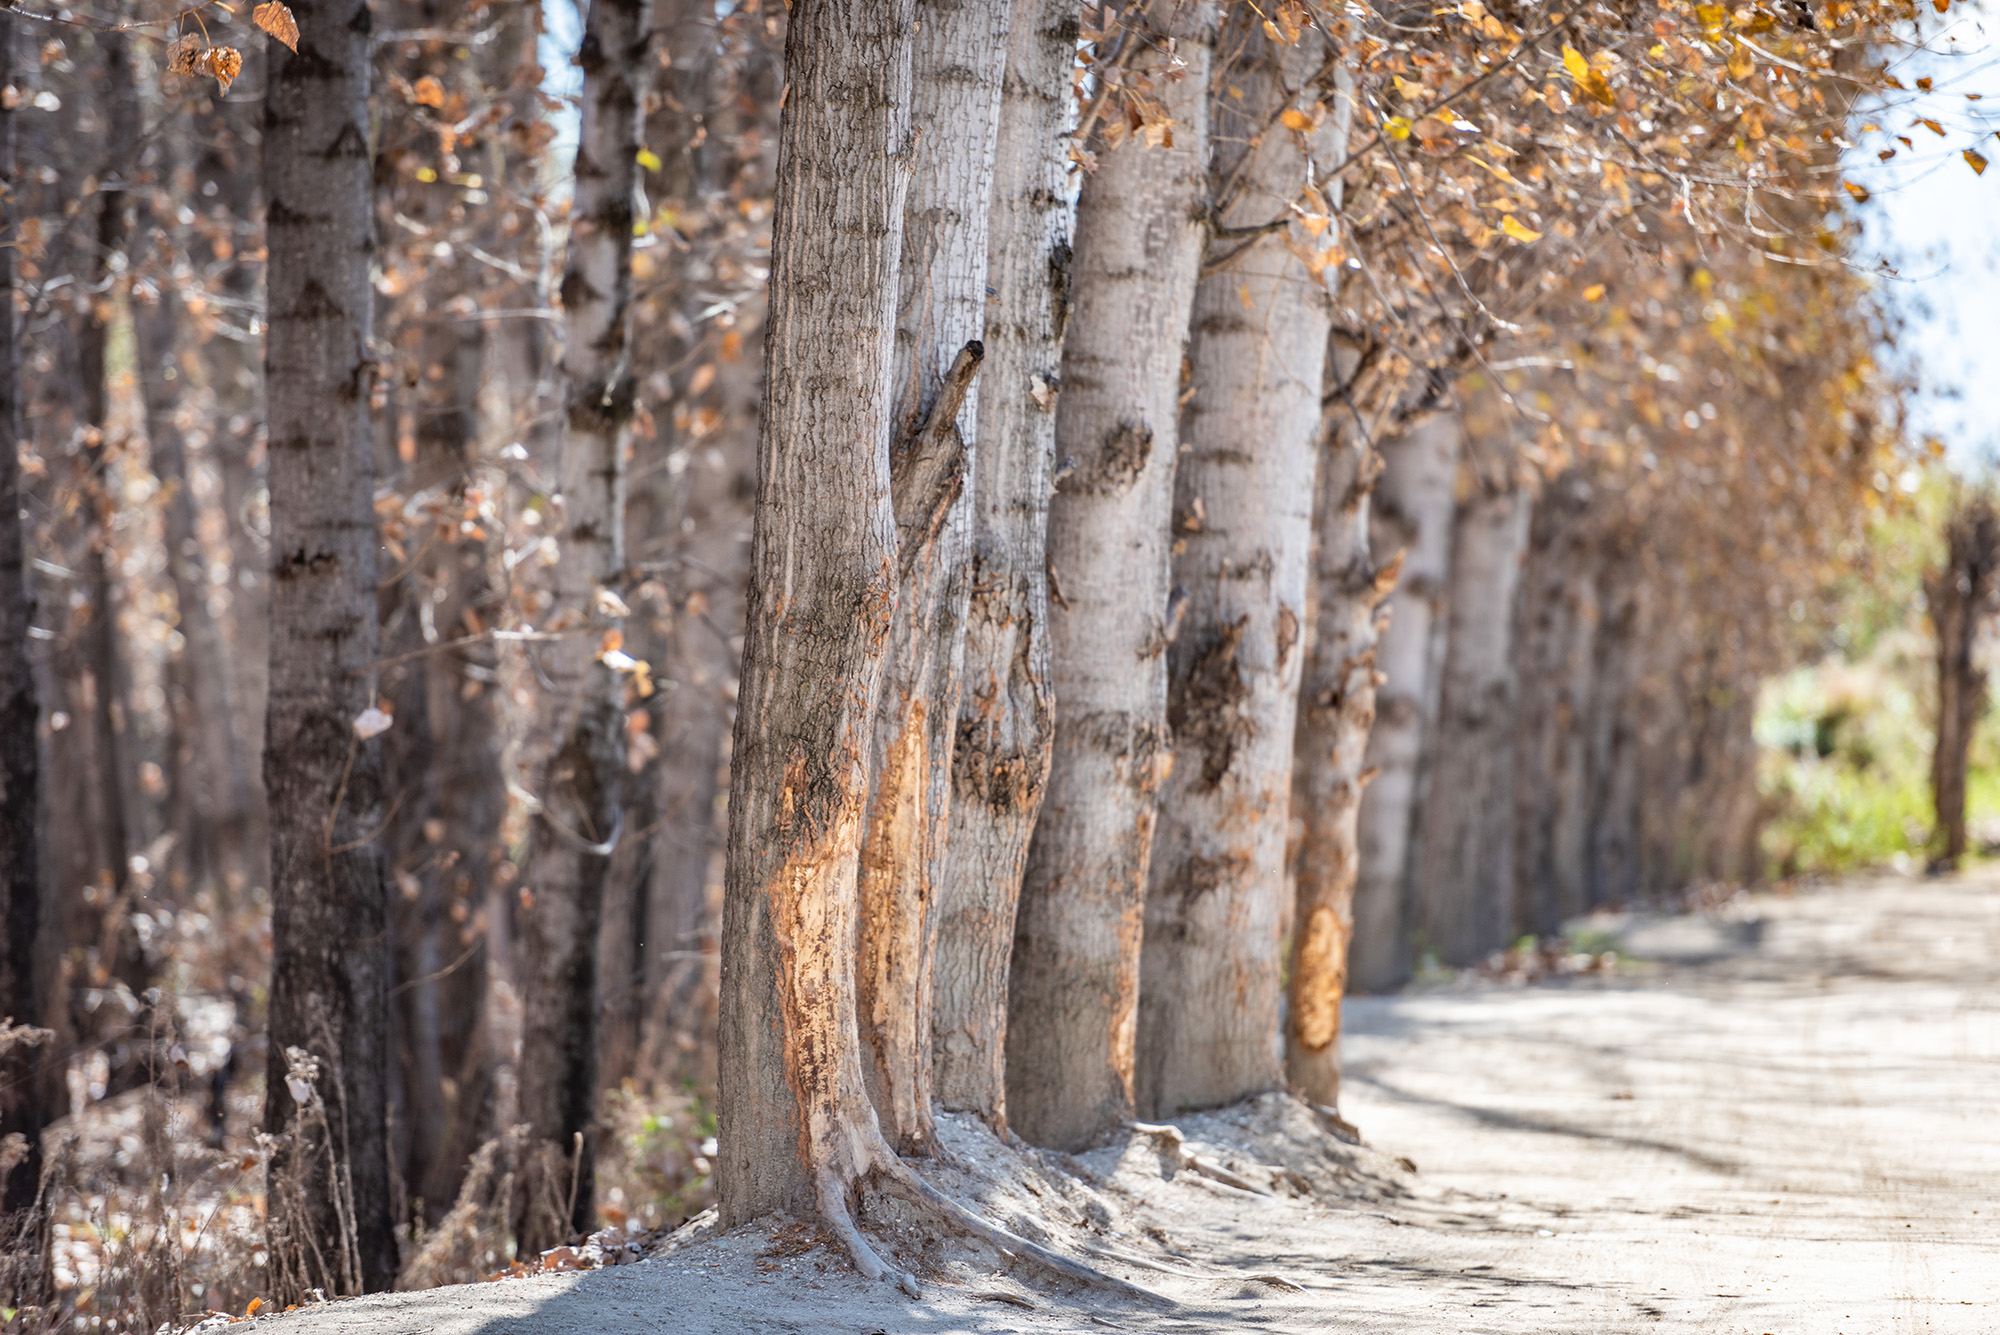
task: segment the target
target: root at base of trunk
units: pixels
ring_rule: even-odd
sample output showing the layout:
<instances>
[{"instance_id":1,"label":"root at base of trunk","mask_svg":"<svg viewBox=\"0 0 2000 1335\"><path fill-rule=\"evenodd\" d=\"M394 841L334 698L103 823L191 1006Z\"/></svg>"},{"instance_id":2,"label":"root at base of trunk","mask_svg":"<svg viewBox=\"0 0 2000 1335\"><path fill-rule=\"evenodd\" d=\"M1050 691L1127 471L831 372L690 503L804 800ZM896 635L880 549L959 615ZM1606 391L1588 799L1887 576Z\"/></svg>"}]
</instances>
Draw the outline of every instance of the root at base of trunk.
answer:
<instances>
[{"instance_id":1,"label":"root at base of trunk","mask_svg":"<svg viewBox=\"0 0 2000 1335\"><path fill-rule=\"evenodd\" d=\"M1161 1306L1176 1306L1170 1298L1109 1275L990 1223L931 1185L897 1158L878 1159L856 1185L893 1194L907 1203L934 1214L944 1225L1070 1281ZM915 1275L888 1264L859 1231L850 1207L848 1191L837 1174L823 1167L815 1176L815 1189L823 1221L845 1248L859 1271L870 1280L890 1279L910 1297L922 1297Z\"/></svg>"}]
</instances>

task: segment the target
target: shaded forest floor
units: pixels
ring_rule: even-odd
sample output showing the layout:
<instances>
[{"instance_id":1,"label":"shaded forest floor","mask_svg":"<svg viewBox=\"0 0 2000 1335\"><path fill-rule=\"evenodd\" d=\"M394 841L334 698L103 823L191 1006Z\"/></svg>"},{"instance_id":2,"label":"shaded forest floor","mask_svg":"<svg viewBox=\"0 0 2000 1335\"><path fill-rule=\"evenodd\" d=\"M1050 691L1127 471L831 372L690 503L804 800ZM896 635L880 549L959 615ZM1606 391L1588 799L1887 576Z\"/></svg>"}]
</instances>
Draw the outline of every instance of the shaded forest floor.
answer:
<instances>
[{"instance_id":1,"label":"shaded forest floor","mask_svg":"<svg viewBox=\"0 0 2000 1335\"><path fill-rule=\"evenodd\" d=\"M1318 1133L1304 1110L1280 1097L1182 1123L1186 1144L1148 1133L1076 1158L1021 1152L957 1121L944 1128L952 1163L932 1178L1011 1228L1043 1228L1054 1243L1177 1301L1170 1311L1062 1289L993 1255L877 1213L872 1226L926 1281L923 1302L861 1279L797 1226L692 1238L650 1262L355 1301L255 1322L291 1335L537 1335L714 1332L1396 1331L1401 1332L1995 1332L2000 1318L2000 873L1952 879L1867 878L1784 896L1741 897L1716 916L1628 920L1611 926L1626 961L1617 972L1522 986L1479 980L1349 1004L1349 1115L1374 1148L1352 1149Z\"/></svg>"}]
</instances>

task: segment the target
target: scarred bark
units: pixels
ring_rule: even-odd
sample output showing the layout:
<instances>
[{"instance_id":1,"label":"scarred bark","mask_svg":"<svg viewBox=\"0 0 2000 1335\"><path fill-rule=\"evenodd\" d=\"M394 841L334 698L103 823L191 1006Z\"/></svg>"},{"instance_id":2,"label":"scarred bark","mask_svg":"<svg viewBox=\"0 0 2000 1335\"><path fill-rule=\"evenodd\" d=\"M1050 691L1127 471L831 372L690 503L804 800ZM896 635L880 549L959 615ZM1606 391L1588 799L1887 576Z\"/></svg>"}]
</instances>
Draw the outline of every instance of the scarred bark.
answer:
<instances>
[{"instance_id":1,"label":"scarred bark","mask_svg":"<svg viewBox=\"0 0 2000 1335\"><path fill-rule=\"evenodd\" d=\"M606 879L623 826L623 681L603 655L618 648L624 554L625 446L635 400L627 347L632 287L630 258L641 96L650 26L647 0L591 0L579 55L584 81L569 247L563 282L565 426L559 446L563 528L556 567L553 625L571 633L542 659L548 682L538 742L553 749L537 760L530 883L534 906L520 918L525 986L519 1093L521 1116L531 1127L531 1172L538 1177L517 1227L523 1249L552 1246L569 1231L587 1231L595 1219L593 1126L596 1085L598 935Z\"/></svg>"},{"instance_id":2,"label":"scarred bark","mask_svg":"<svg viewBox=\"0 0 2000 1335\"><path fill-rule=\"evenodd\" d=\"M296 53L270 40L263 144L268 200L268 396L272 595L265 773L271 824L272 965L265 1130L297 1133L271 1157L270 1222L273 1286L280 1302L300 1299L309 1286L335 1293L387 1288L394 1280L397 1252L390 1219L386 1125L386 950L382 871L375 843L381 798L378 747L356 734L353 721L374 702L377 647L373 445L367 405L372 374L371 195L367 139L370 26L366 0L319 0L292 6L301 30ZM297 1107L287 1075L291 1047L319 1059L308 1108Z\"/></svg>"},{"instance_id":3,"label":"scarred bark","mask_svg":"<svg viewBox=\"0 0 2000 1335\"><path fill-rule=\"evenodd\" d=\"M40 1015L34 951L41 923L40 864L36 825L40 807L37 726L39 720L28 634L34 611L20 520L25 505L16 444L21 438L20 361L14 293L16 169L13 107L0 104L0 293L0 1022L31 1029ZM45 1302L51 1283L48 1218L40 1197L42 1108L37 1076L41 1044L24 1035L0 1038L0 1221L0 1307L21 1307ZM14 17L0 12L0 83L12 83Z\"/></svg>"},{"instance_id":4,"label":"scarred bark","mask_svg":"<svg viewBox=\"0 0 2000 1335\"><path fill-rule=\"evenodd\" d=\"M1398 580L1401 552L1377 559L1370 542L1370 498L1383 463L1370 444L1341 435L1320 485L1314 629L1301 687L1293 800L1302 823L1297 859L1285 1046L1285 1071L1290 1088L1314 1104L1337 1109L1341 1076L1341 1007L1345 994L1359 859L1358 814L1370 775L1365 760L1378 697L1377 646L1383 626L1378 609Z\"/></svg>"},{"instance_id":5,"label":"scarred bark","mask_svg":"<svg viewBox=\"0 0 2000 1335\"><path fill-rule=\"evenodd\" d=\"M1070 308L1057 410L1057 450L1075 461L1050 501L1048 548L1052 687L1059 705L1048 786L1021 891L1011 975L1006 1062L1009 1121L1027 1140L1054 1147L1080 1148L1131 1116L1141 927L1158 796L1171 764L1167 730L1165 652L1171 636L1168 535L1176 463L1182 354L1205 235L1199 220L1207 192L1208 84L1216 14L1214 5L1157 0L1126 21L1140 26L1141 67L1175 53L1187 68L1176 81L1151 68L1174 128L1171 145L1151 146L1138 134L1102 151L1079 196Z\"/></svg>"},{"instance_id":6,"label":"scarred bark","mask_svg":"<svg viewBox=\"0 0 2000 1335\"><path fill-rule=\"evenodd\" d=\"M1435 716L1449 578L1454 489L1464 427L1457 411L1437 411L1381 444L1384 467L1371 505L1371 547L1385 556L1404 553L1398 583L1386 601L1387 621L1377 645L1377 670L1382 674L1364 765L1376 774L1363 793L1358 814L1358 871L1354 902L1354 935L1348 954L1349 985L1357 991L1382 992L1400 985L1410 976L1410 867L1425 743Z\"/></svg>"},{"instance_id":7,"label":"scarred bark","mask_svg":"<svg viewBox=\"0 0 2000 1335\"><path fill-rule=\"evenodd\" d=\"M1137 1106L1149 1117L1232 1102L1279 1084L1280 934L1298 693L1306 650L1307 585L1331 294L1304 263L1308 233L1284 228L1245 243L1225 231L1282 219L1310 182L1308 158L1337 162L1344 149L1333 117L1317 133L1278 124L1281 113L1319 100L1308 80L1325 74L1325 49L1311 38L1289 47L1263 34L1261 19L1245 7L1226 29L1231 96L1216 99L1211 204L1220 228L1194 300L1189 358L1194 374L1177 485L1173 579L1188 595L1184 620L1170 655L1169 715L1177 761L1163 793L1146 903L1137 1049Z\"/></svg>"},{"instance_id":8,"label":"scarred bark","mask_svg":"<svg viewBox=\"0 0 2000 1335\"><path fill-rule=\"evenodd\" d=\"M1066 140L1079 13L1079 0L1016 0L1002 96L990 217L987 312L972 501L973 546L945 875L937 887L933 1031L933 1095L943 1108L973 1112L1004 1130L1008 968L1021 882L1047 779L1054 718L1049 666L1046 537L1072 217L1068 205Z\"/></svg>"},{"instance_id":9,"label":"scarred bark","mask_svg":"<svg viewBox=\"0 0 2000 1335\"><path fill-rule=\"evenodd\" d=\"M935 1136L931 1107L932 995L936 892L944 874L971 557L972 501L968 484L976 455L978 356L955 363L977 340L984 322L988 224L996 126L1010 5L989 0L919 0L913 67L912 123L921 127L906 204L892 392L899 438L892 462L901 571L870 755L872 782L860 873L859 1004L870 1094L889 1140L901 1153L928 1153Z\"/></svg>"}]
</instances>

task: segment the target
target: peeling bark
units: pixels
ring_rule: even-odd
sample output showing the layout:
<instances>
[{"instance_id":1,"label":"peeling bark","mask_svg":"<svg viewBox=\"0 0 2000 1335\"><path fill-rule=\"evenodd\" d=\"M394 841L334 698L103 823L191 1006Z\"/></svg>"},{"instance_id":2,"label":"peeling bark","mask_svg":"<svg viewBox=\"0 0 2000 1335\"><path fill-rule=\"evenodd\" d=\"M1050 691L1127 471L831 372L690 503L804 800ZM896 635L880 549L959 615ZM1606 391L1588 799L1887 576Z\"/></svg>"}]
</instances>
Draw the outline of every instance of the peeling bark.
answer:
<instances>
[{"instance_id":1,"label":"peeling bark","mask_svg":"<svg viewBox=\"0 0 2000 1335\"><path fill-rule=\"evenodd\" d=\"M1016 0L1001 102L990 224L984 383L978 402L979 447L973 465L973 548L945 871L937 889L937 944L933 960L933 1085L940 1107L976 1113L999 1131L1005 1128L1005 1046L1009 962L1023 874L1048 775L1054 713L1049 664L1046 536L1070 234L1066 142L1080 0Z\"/></svg>"},{"instance_id":2,"label":"peeling bark","mask_svg":"<svg viewBox=\"0 0 2000 1335\"><path fill-rule=\"evenodd\" d=\"M1282 230L1251 241L1218 239L1195 295L1189 356L1194 378L1184 417L1185 455L1178 468L1173 578L1188 594L1184 620L1170 655L1169 715L1177 762L1162 795L1145 914L1137 1061L1137 1107L1148 1118L1232 1102L1279 1085L1280 935L1302 647L1332 293L1308 270L1294 237ZM1232 96L1216 99L1210 205L1221 227L1249 227L1282 217L1310 180L1309 158L1335 162L1344 154L1341 120L1330 116L1318 134L1278 125L1281 111L1319 100L1326 52L1314 39L1286 46L1263 34L1261 18L1245 7L1225 30Z\"/></svg>"},{"instance_id":3,"label":"peeling bark","mask_svg":"<svg viewBox=\"0 0 2000 1335\"><path fill-rule=\"evenodd\" d=\"M860 875L859 999L869 1090L889 1142L903 1153L929 1154L935 1135L931 1106L933 960L937 926L933 905L945 871L955 737L971 568L972 500L968 486L976 456L978 337L984 324L989 214L1001 80L1011 5L983 0L919 0L913 63L912 123L923 128L916 144L904 222L892 387L900 439L892 461L900 578L874 729L871 763L873 780Z\"/></svg>"},{"instance_id":4,"label":"peeling bark","mask_svg":"<svg viewBox=\"0 0 2000 1335\"><path fill-rule=\"evenodd\" d=\"M1354 935L1348 955L1349 983L1356 991L1381 992L1401 985L1410 976L1410 882L1424 748L1435 719L1449 581L1454 488L1463 433L1462 421L1456 410L1436 412L1381 445L1384 468L1373 497L1370 530L1373 551L1403 554L1399 580L1386 601L1386 619L1375 654L1381 679L1364 765L1376 775L1362 795L1357 817L1359 862L1354 903Z\"/></svg>"},{"instance_id":5,"label":"peeling bark","mask_svg":"<svg viewBox=\"0 0 2000 1335\"><path fill-rule=\"evenodd\" d=\"M1155 35L1142 64L1172 51L1187 64L1184 76L1160 87L1175 128L1172 147L1149 147L1136 135L1102 152L1079 197L1070 312L1055 425L1058 449L1076 461L1051 498L1048 526L1051 680L1059 705L1049 780L1021 891L1010 980L1006 1093L1010 1122L1030 1142L1079 1149L1131 1116L1142 917L1159 790L1172 764L1167 732L1165 653L1170 637L1168 531L1177 458L1181 362L1204 240L1199 216L1207 194L1208 86L1216 6L1156 0L1131 21Z\"/></svg>"},{"instance_id":6,"label":"peeling bark","mask_svg":"<svg viewBox=\"0 0 2000 1335\"><path fill-rule=\"evenodd\" d=\"M366 0L324 0L297 7L299 51L270 40L263 140L269 242L267 363L272 569L270 671L264 762L271 826L272 962L264 1129L275 1135L296 1132L272 1157L270 1236L277 1301L298 1300L308 1286L334 1294L386 1288L394 1282L397 1256L390 1214L386 1123L386 928L382 873L376 844L381 798L378 746L356 734L352 721L374 702L377 631L373 445L368 406L372 375L371 188L366 132L371 38ZM325 1106L327 1121L301 1120L288 1083L286 1049L297 1047L320 1059L313 1104Z\"/></svg>"}]
</instances>

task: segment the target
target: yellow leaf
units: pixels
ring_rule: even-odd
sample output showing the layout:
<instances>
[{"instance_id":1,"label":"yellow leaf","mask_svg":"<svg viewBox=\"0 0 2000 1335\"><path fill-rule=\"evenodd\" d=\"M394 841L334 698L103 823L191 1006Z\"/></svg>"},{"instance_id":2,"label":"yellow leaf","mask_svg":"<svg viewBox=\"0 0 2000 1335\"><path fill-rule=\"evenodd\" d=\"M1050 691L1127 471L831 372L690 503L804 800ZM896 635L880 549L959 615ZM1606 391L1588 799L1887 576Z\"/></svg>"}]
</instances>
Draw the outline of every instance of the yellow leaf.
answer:
<instances>
[{"instance_id":1,"label":"yellow leaf","mask_svg":"<svg viewBox=\"0 0 2000 1335\"><path fill-rule=\"evenodd\" d=\"M1406 140L1411 134L1411 120L1407 117L1392 117L1384 121L1384 132L1391 138L1398 140Z\"/></svg>"},{"instance_id":2,"label":"yellow leaf","mask_svg":"<svg viewBox=\"0 0 2000 1335\"><path fill-rule=\"evenodd\" d=\"M1843 185L1847 192L1858 202L1866 203L1871 197L1871 193L1864 187L1851 181L1844 181Z\"/></svg>"},{"instance_id":3,"label":"yellow leaf","mask_svg":"<svg viewBox=\"0 0 2000 1335\"><path fill-rule=\"evenodd\" d=\"M1982 175L1988 164L1988 159L1976 150L1968 148L1962 152L1965 160L1972 168L1976 175Z\"/></svg>"},{"instance_id":4,"label":"yellow leaf","mask_svg":"<svg viewBox=\"0 0 2000 1335\"><path fill-rule=\"evenodd\" d=\"M1582 296L1585 301L1594 303L1602 299L1605 292L1605 285L1600 283L1592 285L1583 291Z\"/></svg>"},{"instance_id":5,"label":"yellow leaf","mask_svg":"<svg viewBox=\"0 0 2000 1335\"><path fill-rule=\"evenodd\" d=\"M1739 42L1727 57L1727 70L1731 78L1739 80L1747 79L1753 74L1755 66L1753 58L1747 47Z\"/></svg>"},{"instance_id":6,"label":"yellow leaf","mask_svg":"<svg viewBox=\"0 0 2000 1335\"><path fill-rule=\"evenodd\" d=\"M1581 83L1587 79L1591 71L1587 58L1577 49L1566 44L1562 49L1562 56L1565 67L1575 82Z\"/></svg>"},{"instance_id":7,"label":"yellow leaf","mask_svg":"<svg viewBox=\"0 0 2000 1335\"><path fill-rule=\"evenodd\" d=\"M1538 240L1542 234L1529 228L1520 222L1510 213L1502 218L1501 229L1507 235L1520 242L1526 243Z\"/></svg>"},{"instance_id":8,"label":"yellow leaf","mask_svg":"<svg viewBox=\"0 0 2000 1335\"><path fill-rule=\"evenodd\" d=\"M1280 115L1280 119L1283 125L1290 130L1302 132L1309 129L1311 123L1308 117L1297 109L1287 107Z\"/></svg>"},{"instance_id":9,"label":"yellow leaf","mask_svg":"<svg viewBox=\"0 0 2000 1335\"><path fill-rule=\"evenodd\" d=\"M296 53L298 44L299 30L295 19L287 5L276 0L258 5L253 11L252 20L255 26L278 40Z\"/></svg>"},{"instance_id":10,"label":"yellow leaf","mask_svg":"<svg viewBox=\"0 0 2000 1335\"><path fill-rule=\"evenodd\" d=\"M658 155L648 148L640 148L635 156L635 160L639 166L648 171L659 172L664 164Z\"/></svg>"},{"instance_id":11,"label":"yellow leaf","mask_svg":"<svg viewBox=\"0 0 2000 1335\"><path fill-rule=\"evenodd\" d=\"M257 1297L250 1300L245 1310L245 1316L253 1316L264 1306L264 1301L261 1297Z\"/></svg>"},{"instance_id":12,"label":"yellow leaf","mask_svg":"<svg viewBox=\"0 0 2000 1335\"><path fill-rule=\"evenodd\" d=\"M445 91L440 81L435 76L425 75L416 80L412 92L412 99L416 104L436 108L443 107L445 100Z\"/></svg>"},{"instance_id":13,"label":"yellow leaf","mask_svg":"<svg viewBox=\"0 0 2000 1335\"><path fill-rule=\"evenodd\" d=\"M1612 89L1603 74L1592 66L1582 53L1573 47L1565 45L1563 49L1563 60L1565 68L1581 93L1592 100L1606 106L1612 105L1615 99Z\"/></svg>"}]
</instances>

